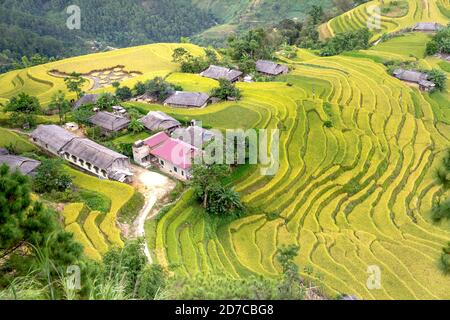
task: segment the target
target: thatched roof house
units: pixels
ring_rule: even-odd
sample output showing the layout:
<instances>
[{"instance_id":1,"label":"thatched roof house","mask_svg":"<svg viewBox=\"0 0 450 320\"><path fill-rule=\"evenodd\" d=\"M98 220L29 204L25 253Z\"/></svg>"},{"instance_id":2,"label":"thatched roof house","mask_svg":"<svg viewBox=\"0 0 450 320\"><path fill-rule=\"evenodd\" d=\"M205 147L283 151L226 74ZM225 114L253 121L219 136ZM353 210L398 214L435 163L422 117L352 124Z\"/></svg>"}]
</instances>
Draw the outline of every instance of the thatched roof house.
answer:
<instances>
[{"instance_id":1,"label":"thatched roof house","mask_svg":"<svg viewBox=\"0 0 450 320\"><path fill-rule=\"evenodd\" d=\"M170 132L177 128L181 127L181 123L175 119L171 117L165 113L160 111L151 111L145 116L138 120L144 125L146 129L153 132L164 131L168 131Z\"/></svg>"},{"instance_id":2,"label":"thatched roof house","mask_svg":"<svg viewBox=\"0 0 450 320\"><path fill-rule=\"evenodd\" d=\"M436 86L434 82L428 81L428 75L425 73L420 72L411 70L397 69L395 70L394 70L393 74L397 79L408 82L418 84L421 90L426 91L432 91Z\"/></svg>"},{"instance_id":3,"label":"thatched roof house","mask_svg":"<svg viewBox=\"0 0 450 320\"><path fill-rule=\"evenodd\" d=\"M286 74L290 71L289 70L287 66L270 61L266 60L258 60L256 63L256 70L261 73L266 75L275 76L282 74Z\"/></svg>"},{"instance_id":4,"label":"thatched roof house","mask_svg":"<svg viewBox=\"0 0 450 320\"><path fill-rule=\"evenodd\" d=\"M86 94L74 103L73 107L75 108L73 109L77 109L80 107L84 105L90 105L96 104L100 96L99 94Z\"/></svg>"},{"instance_id":5,"label":"thatched roof house","mask_svg":"<svg viewBox=\"0 0 450 320\"><path fill-rule=\"evenodd\" d=\"M8 155L0 155L0 166L4 164L8 165L12 171L16 171L17 170L21 172L22 174L27 175L34 176L32 175L36 174L36 169L42 164L39 161L31 159L24 157L14 155L10 155L6 154Z\"/></svg>"},{"instance_id":6,"label":"thatched roof house","mask_svg":"<svg viewBox=\"0 0 450 320\"><path fill-rule=\"evenodd\" d=\"M444 26L438 23L432 22L419 22L421 23L417 23L413 28L412 27L413 31L426 32L436 32L443 28Z\"/></svg>"},{"instance_id":7,"label":"thatched roof house","mask_svg":"<svg viewBox=\"0 0 450 320\"><path fill-rule=\"evenodd\" d=\"M215 138L215 134L211 131L198 126L191 126L187 128L180 128L175 130L172 135L173 138L181 140L200 149L207 143L211 141Z\"/></svg>"},{"instance_id":8,"label":"thatched roof house","mask_svg":"<svg viewBox=\"0 0 450 320\"><path fill-rule=\"evenodd\" d=\"M99 112L89 118L89 122L94 125L99 127L105 131L110 132L117 132L127 128L130 123L130 119L125 117L108 112Z\"/></svg>"},{"instance_id":9,"label":"thatched roof house","mask_svg":"<svg viewBox=\"0 0 450 320\"><path fill-rule=\"evenodd\" d=\"M205 107L208 103L210 97L207 93L193 92L189 92L177 91L164 101L164 105L168 105L169 106L185 108L194 107L198 108Z\"/></svg>"},{"instance_id":10,"label":"thatched roof house","mask_svg":"<svg viewBox=\"0 0 450 320\"><path fill-rule=\"evenodd\" d=\"M122 182L127 182L131 180L132 174L130 167L129 159L125 156L120 154L94 142L88 139L81 138L55 125L40 125L31 135L33 141L44 149L53 153L65 159L73 164L102 178L116 180Z\"/></svg>"},{"instance_id":11,"label":"thatched roof house","mask_svg":"<svg viewBox=\"0 0 450 320\"><path fill-rule=\"evenodd\" d=\"M243 73L239 70L235 70L219 66L211 65L209 68L201 73L199 74L203 77L209 78L217 80L221 79L225 79L231 82L235 82L239 80L239 77L241 77Z\"/></svg>"},{"instance_id":12,"label":"thatched roof house","mask_svg":"<svg viewBox=\"0 0 450 320\"><path fill-rule=\"evenodd\" d=\"M132 99L130 100L133 101L140 102L151 103L156 102L158 101L158 97L156 95L148 93L145 93Z\"/></svg>"}]
</instances>

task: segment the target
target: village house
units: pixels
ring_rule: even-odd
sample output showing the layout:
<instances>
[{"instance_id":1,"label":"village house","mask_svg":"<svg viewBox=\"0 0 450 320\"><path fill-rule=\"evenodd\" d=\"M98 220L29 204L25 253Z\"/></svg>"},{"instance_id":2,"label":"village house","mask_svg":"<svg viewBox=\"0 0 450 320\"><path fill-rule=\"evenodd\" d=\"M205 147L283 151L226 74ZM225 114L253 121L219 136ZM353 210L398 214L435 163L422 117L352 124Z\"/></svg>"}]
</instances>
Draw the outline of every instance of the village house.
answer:
<instances>
[{"instance_id":1,"label":"village house","mask_svg":"<svg viewBox=\"0 0 450 320\"><path fill-rule=\"evenodd\" d=\"M227 68L219 66L211 65L208 69L199 74L201 75L200 76L208 78L215 79L213 80L225 79L231 82L235 82L238 81L243 74L241 71Z\"/></svg>"},{"instance_id":2,"label":"village house","mask_svg":"<svg viewBox=\"0 0 450 320\"><path fill-rule=\"evenodd\" d=\"M38 168L42 164L39 161L24 157L13 155L11 155L4 151L0 151L0 166L5 164L13 171L17 170L24 175L35 176Z\"/></svg>"},{"instance_id":3,"label":"village house","mask_svg":"<svg viewBox=\"0 0 450 320\"><path fill-rule=\"evenodd\" d=\"M426 32L433 33L438 31L444 27L444 26L438 23L432 22L419 22L421 23L417 23L412 29L413 31L420 32Z\"/></svg>"},{"instance_id":4,"label":"village house","mask_svg":"<svg viewBox=\"0 0 450 320\"><path fill-rule=\"evenodd\" d=\"M164 101L164 106L170 106L180 108L201 108L206 107L210 99L209 95L205 93L195 92L190 92L176 91Z\"/></svg>"},{"instance_id":5,"label":"village house","mask_svg":"<svg viewBox=\"0 0 450 320\"><path fill-rule=\"evenodd\" d=\"M165 132L161 132L152 136L145 140L141 140L136 142L133 147L133 152L134 160L143 167L150 167L151 165L167 173L180 180L187 180L191 179L191 175L192 161L194 157L201 154L201 150L183 141L169 137Z\"/></svg>"},{"instance_id":6,"label":"village house","mask_svg":"<svg viewBox=\"0 0 450 320\"><path fill-rule=\"evenodd\" d=\"M95 105L98 100L100 96L99 94L86 94L78 100L73 104L73 108L76 109L80 108L81 106L88 105Z\"/></svg>"},{"instance_id":7,"label":"village house","mask_svg":"<svg viewBox=\"0 0 450 320\"><path fill-rule=\"evenodd\" d=\"M195 125L195 121L194 124L186 128L179 128L174 131L172 135L172 138L178 139L196 147L196 148L201 149L208 143L214 140L215 136L214 132Z\"/></svg>"},{"instance_id":8,"label":"village house","mask_svg":"<svg viewBox=\"0 0 450 320\"><path fill-rule=\"evenodd\" d=\"M133 174L131 171L129 159L125 156L87 139L79 137L71 133L56 125L40 125L32 132L31 137L33 142L45 150L66 160L74 165L87 171L103 179L115 180L121 182L131 182Z\"/></svg>"},{"instance_id":9,"label":"village house","mask_svg":"<svg viewBox=\"0 0 450 320\"><path fill-rule=\"evenodd\" d=\"M434 90L436 86L434 82L428 81L428 75L424 73L412 70L396 69L393 73L394 77L398 79L406 82L415 84L419 85L420 90L428 92L430 92Z\"/></svg>"},{"instance_id":10,"label":"village house","mask_svg":"<svg viewBox=\"0 0 450 320\"><path fill-rule=\"evenodd\" d=\"M107 134L120 131L127 128L131 121L127 118L123 116L108 112L98 112L90 118L89 117L89 122L94 125L102 129L103 132Z\"/></svg>"},{"instance_id":11,"label":"village house","mask_svg":"<svg viewBox=\"0 0 450 320\"><path fill-rule=\"evenodd\" d=\"M148 131L154 132L165 131L170 133L177 128L181 127L181 123L175 119L171 117L165 113L160 111L150 111L148 114L140 119L139 120L145 127Z\"/></svg>"},{"instance_id":12,"label":"village house","mask_svg":"<svg viewBox=\"0 0 450 320\"><path fill-rule=\"evenodd\" d=\"M286 74L289 72L289 68L286 65L278 64L274 62L266 60L258 60L256 63L256 70L260 73L270 76L277 76L282 74Z\"/></svg>"}]
</instances>

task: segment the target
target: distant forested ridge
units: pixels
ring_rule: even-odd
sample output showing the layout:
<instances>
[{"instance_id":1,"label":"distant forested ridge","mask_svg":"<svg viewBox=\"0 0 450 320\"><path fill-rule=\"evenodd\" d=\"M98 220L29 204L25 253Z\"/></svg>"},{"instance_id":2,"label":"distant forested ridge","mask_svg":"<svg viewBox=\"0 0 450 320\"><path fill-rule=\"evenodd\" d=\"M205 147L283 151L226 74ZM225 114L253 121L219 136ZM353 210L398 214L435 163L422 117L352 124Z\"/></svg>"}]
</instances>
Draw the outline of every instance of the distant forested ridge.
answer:
<instances>
[{"instance_id":1,"label":"distant forested ridge","mask_svg":"<svg viewBox=\"0 0 450 320\"><path fill-rule=\"evenodd\" d=\"M31 58L35 54L47 57L61 58L84 53L109 46L116 47L125 47L157 42L178 42L181 37L188 37L200 32L212 26L216 23L214 16L207 10L201 9L193 5L190 0L105 0L2 0L0 5L0 67L19 61L24 56ZM78 5L81 10L81 30L69 30L66 26L66 21L69 16L66 12L66 8L71 5Z\"/></svg>"}]
</instances>

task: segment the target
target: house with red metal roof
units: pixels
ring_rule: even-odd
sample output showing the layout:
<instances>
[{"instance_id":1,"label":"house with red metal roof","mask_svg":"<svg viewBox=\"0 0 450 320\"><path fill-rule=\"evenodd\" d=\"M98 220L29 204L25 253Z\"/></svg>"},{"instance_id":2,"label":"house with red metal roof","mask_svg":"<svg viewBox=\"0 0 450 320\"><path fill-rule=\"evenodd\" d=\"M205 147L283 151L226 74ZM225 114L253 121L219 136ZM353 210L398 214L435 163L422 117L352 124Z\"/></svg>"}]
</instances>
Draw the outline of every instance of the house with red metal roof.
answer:
<instances>
[{"instance_id":1,"label":"house with red metal roof","mask_svg":"<svg viewBox=\"0 0 450 320\"><path fill-rule=\"evenodd\" d=\"M192 167L193 158L202 154L201 150L181 140L172 138L164 132L160 132L144 140L137 141L133 146L133 156L135 161L142 166L147 167L153 166L173 176L178 179L187 180L191 178L190 172Z\"/></svg>"}]
</instances>

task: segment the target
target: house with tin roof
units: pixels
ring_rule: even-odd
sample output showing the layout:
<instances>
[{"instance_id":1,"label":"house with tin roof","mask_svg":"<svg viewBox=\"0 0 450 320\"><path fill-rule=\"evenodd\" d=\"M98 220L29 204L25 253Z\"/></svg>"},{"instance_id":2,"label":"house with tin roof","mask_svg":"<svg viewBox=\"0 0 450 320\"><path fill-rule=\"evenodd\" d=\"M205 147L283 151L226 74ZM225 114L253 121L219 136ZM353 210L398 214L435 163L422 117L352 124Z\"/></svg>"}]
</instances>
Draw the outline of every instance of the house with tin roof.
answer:
<instances>
[{"instance_id":1,"label":"house with tin roof","mask_svg":"<svg viewBox=\"0 0 450 320\"><path fill-rule=\"evenodd\" d=\"M95 105L98 100L100 96L99 94L87 94L85 95L79 99L73 104L73 108L76 109L80 108L81 106L88 105Z\"/></svg>"},{"instance_id":2,"label":"house with tin roof","mask_svg":"<svg viewBox=\"0 0 450 320\"><path fill-rule=\"evenodd\" d=\"M6 154L0 154L0 166L5 165L5 164L9 167L11 171L20 171L23 175L34 176L37 172L38 167L41 165L41 162L36 160L24 157L14 155Z\"/></svg>"},{"instance_id":3,"label":"house with tin roof","mask_svg":"<svg viewBox=\"0 0 450 320\"><path fill-rule=\"evenodd\" d=\"M418 32L426 32L433 33L438 31L443 28L444 28L444 26L438 23L432 22L419 22L413 26L412 30Z\"/></svg>"},{"instance_id":4,"label":"house with tin roof","mask_svg":"<svg viewBox=\"0 0 450 320\"><path fill-rule=\"evenodd\" d=\"M208 94L199 92L192 92L176 91L165 100L164 103L165 106L170 106L180 108L201 108L206 107L210 99L210 97Z\"/></svg>"},{"instance_id":5,"label":"house with tin roof","mask_svg":"<svg viewBox=\"0 0 450 320\"><path fill-rule=\"evenodd\" d=\"M201 127L194 125L192 125L186 128L179 128L175 130L172 134L172 138L178 139L183 141L200 149L202 149L206 144L210 142L214 139L216 135L211 131Z\"/></svg>"},{"instance_id":6,"label":"house with tin roof","mask_svg":"<svg viewBox=\"0 0 450 320\"><path fill-rule=\"evenodd\" d=\"M131 182L133 174L131 170L129 158L125 156L87 139L79 137L71 133L56 125L39 125L36 130L31 133L31 138L33 142L45 150L53 154L66 160L72 164L103 179L115 180L121 182Z\"/></svg>"},{"instance_id":7,"label":"house with tin roof","mask_svg":"<svg viewBox=\"0 0 450 320\"><path fill-rule=\"evenodd\" d=\"M282 74L286 74L289 72L289 68L285 65L279 64L271 61L265 60L258 60L256 63L256 70L260 73L270 76L277 76Z\"/></svg>"},{"instance_id":8,"label":"house with tin roof","mask_svg":"<svg viewBox=\"0 0 450 320\"><path fill-rule=\"evenodd\" d=\"M108 133L118 132L122 130L127 128L130 123L130 119L124 116L117 114L101 111L103 112L97 112L96 114L89 118L89 122L94 125L102 129L103 132Z\"/></svg>"},{"instance_id":9,"label":"house with tin roof","mask_svg":"<svg viewBox=\"0 0 450 320\"><path fill-rule=\"evenodd\" d=\"M420 72L412 70L396 69L393 73L394 77L395 77L400 80L410 83L418 84L420 89L420 90L428 92L435 90L436 84L431 81L428 80L429 76L425 73Z\"/></svg>"},{"instance_id":10,"label":"house with tin roof","mask_svg":"<svg viewBox=\"0 0 450 320\"><path fill-rule=\"evenodd\" d=\"M215 79L213 80L225 79L231 82L235 82L238 81L243 74L241 71L227 68L219 66L211 65L208 69L199 74L201 75L200 76L208 78Z\"/></svg>"},{"instance_id":11,"label":"house with tin roof","mask_svg":"<svg viewBox=\"0 0 450 320\"><path fill-rule=\"evenodd\" d=\"M153 166L163 171L180 180L189 180L191 177L191 171L193 160L196 156L201 155L201 150L181 140L172 138L164 132L160 132L144 140L137 141L133 146L133 156L135 161L142 166L147 167Z\"/></svg>"},{"instance_id":12,"label":"house with tin roof","mask_svg":"<svg viewBox=\"0 0 450 320\"><path fill-rule=\"evenodd\" d=\"M181 127L181 123L172 117L161 111L150 111L148 114L140 119L139 120L144 126L148 130L152 132L157 132L162 131L171 132L180 127Z\"/></svg>"}]
</instances>

